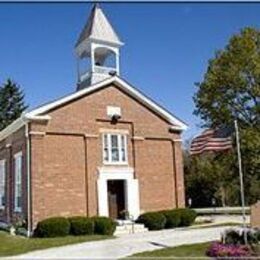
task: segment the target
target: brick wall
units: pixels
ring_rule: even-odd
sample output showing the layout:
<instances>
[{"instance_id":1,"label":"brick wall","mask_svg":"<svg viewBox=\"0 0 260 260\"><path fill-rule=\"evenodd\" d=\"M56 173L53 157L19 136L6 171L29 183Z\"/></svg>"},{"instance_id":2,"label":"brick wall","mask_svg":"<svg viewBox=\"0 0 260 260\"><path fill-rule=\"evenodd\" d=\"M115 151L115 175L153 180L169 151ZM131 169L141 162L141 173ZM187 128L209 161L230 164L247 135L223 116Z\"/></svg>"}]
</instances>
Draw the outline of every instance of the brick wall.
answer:
<instances>
[{"instance_id":1,"label":"brick wall","mask_svg":"<svg viewBox=\"0 0 260 260\"><path fill-rule=\"evenodd\" d=\"M50 123L46 124L33 123L31 127L32 162L32 206L34 223L48 216L62 215L66 216L73 215L88 215L92 216L98 214L97 203L97 168L102 166L102 137L101 129L123 129L128 131L128 156L129 166L135 168L135 175L140 185L140 206L142 211L148 211L157 210L179 206L184 206L184 195L182 161L181 145L179 141L180 137L178 133L169 133L169 124L113 85L90 95L82 98L48 113L51 117ZM117 124L112 124L106 114L106 109L108 105L120 106L122 111L122 117Z\"/></svg>"},{"instance_id":2,"label":"brick wall","mask_svg":"<svg viewBox=\"0 0 260 260\"><path fill-rule=\"evenodd\" d=\"M31 162L31 204L32 214L31 219L34 228L37 222L47 217L60 215L64 216L81 215L93 216L98 214L97 201L97 189L98 167L102 167L102 129L119 129L127 132L128 158L129 166L134 168L135 178L139 179L140 201L141 212L184 206L184 196L182 158L180 135L176 133L169 133L169 127L168 123L115 86L110 86L91 95L83 97L78 100L49 112L52 119L48 122L32 122L30 126ZM23 167L22 180L23 198L22 215L27 218L26 142L25 129L24 127L0 143L0 159L7 159L7 205L4 210L0 212L0 220L8 222L16 215L13 211L14 193L14 183L13 158L14 154L21 150L23 151ZM117 124L112 124L106 114L106 109L108 105L120 106L122 111L122 117ZM12 144L8 148L6 144Z\"/></svg>"},{"instance_id":3,"label":"brick wall","mask_svg":"<svg viewBox=\"0 0 260 260\"><path fill-rule=\"evenodd\" d=\"M9 222L16 218L16 216L20 216L25 219L27 218L27 187L26 164L26 146L25 129L24 127L14 133L4 140L0 142L0 160L6 160L6 186L5 184L6 191L6 204L4 209L0 211L0 221ZM18 213L14 212L14 155L22 150L22 156L23 154L22 161L22 212Z\"/></svg>"}]
</instances>

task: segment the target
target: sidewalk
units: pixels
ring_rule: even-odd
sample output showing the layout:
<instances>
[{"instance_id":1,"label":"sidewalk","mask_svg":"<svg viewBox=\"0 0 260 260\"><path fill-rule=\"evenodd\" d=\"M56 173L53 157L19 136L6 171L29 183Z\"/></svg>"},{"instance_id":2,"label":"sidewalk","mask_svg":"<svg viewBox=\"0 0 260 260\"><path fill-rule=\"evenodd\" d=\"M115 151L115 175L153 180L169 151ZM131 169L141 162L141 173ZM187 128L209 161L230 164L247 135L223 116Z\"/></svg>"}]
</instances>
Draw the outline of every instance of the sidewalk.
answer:
<instances>
[{"instance_id":1,"label":"sidewalk","mask_svg":"<svg viewBox=\"0 0 260 260\"><path fill-rule=\"evenodd\" d=\"M107 258L116 259L128 256L136 253L164 248L167 247L172 247L187 244L199 243L216 240L220 239L221 232L230 227L211 227L209 228L197 229L183 228L170 230L156 231L135 234L125 235L115 239L89 242L48 249L44 250L31 252L23 255L16 256L13 258L41 258L39 259L48 258L87 258L91 259L98 258Z\"/></svg>"}]
</instances>

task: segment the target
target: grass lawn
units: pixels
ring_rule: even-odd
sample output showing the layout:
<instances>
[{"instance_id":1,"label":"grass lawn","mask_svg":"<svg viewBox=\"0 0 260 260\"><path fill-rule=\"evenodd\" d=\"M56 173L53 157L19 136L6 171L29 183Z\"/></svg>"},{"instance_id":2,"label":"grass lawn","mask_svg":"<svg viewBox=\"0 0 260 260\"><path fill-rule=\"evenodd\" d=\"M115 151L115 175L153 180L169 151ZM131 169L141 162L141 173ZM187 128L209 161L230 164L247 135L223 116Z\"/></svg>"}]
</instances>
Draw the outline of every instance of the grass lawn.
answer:
<instances>
[{"instance_id":1,"label":"grass lawn","mask_svg":"<svg viewBox=\"0 0 260 260\"><path fill-rule=\"evenodd\" d=\"M168 248L151 251L140 253L130 256L131 259L131 257L135 258L150 257L177 257L202 257L206 258L205 253L210 244L209 242L205 243L202 243L189 245L185 245L176 247L170 247Z\"/></svg>"},{"instance_id":2,"label":"grass lawn","mask_svg":"<svg viewBox=\"0 0 260 260\"><path fill-rule=\"evenodd\" d=\"M97 235L81 236L71 236L55 238L27 238L19 236L12 236L5 232L0 231L0 256L8 256L20 254L35 250L44 249L52 247L56 247L65 245L97 240L112 238L112 236Z\"/></svg>"}]
</instances>

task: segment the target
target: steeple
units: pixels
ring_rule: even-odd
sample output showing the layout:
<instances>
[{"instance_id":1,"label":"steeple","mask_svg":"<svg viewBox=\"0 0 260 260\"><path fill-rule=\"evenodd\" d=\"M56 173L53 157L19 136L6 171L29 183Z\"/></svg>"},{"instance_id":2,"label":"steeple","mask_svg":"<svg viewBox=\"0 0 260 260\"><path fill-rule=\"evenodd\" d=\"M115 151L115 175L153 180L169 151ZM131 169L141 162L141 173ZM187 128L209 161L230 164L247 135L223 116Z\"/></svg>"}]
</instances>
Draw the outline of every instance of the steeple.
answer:
<instances>
[{"instance_id":1,"label":"steeple","mask_svg":"<svg viewBox=\"0 0 260 260\"><path fill-rule=\"evenodd\" d=\"M99 4L95 4L92 9L88 20L80 35L75 47L76 54L78 62L78 90L87 87L104 79L113 75L119 75L119 48L123 45L115 31L100 7Z\"/></svg>"}]
</instances>

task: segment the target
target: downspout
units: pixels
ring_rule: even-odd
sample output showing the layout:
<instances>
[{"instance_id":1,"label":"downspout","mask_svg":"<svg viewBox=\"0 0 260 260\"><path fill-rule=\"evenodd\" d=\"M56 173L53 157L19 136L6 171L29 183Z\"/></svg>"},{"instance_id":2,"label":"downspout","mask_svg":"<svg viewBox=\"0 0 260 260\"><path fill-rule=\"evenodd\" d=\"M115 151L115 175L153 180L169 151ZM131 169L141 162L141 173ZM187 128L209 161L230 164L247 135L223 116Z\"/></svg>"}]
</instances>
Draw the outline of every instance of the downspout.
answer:
<instances>
[{"instance_id":1,"label":"downspout","mask_svg":"<svg viewBox=\"0 0 260 260\"><path fill-rule=\"evenodd\" d=\"M25 124L25 128L26 144L26 150L27 174L27 237L30 237L32 233L31 230L31 176L30 153L30 148L31 150L30 144L29 127L29 123L28 120Z\"/></svg>"}]
</instances>

